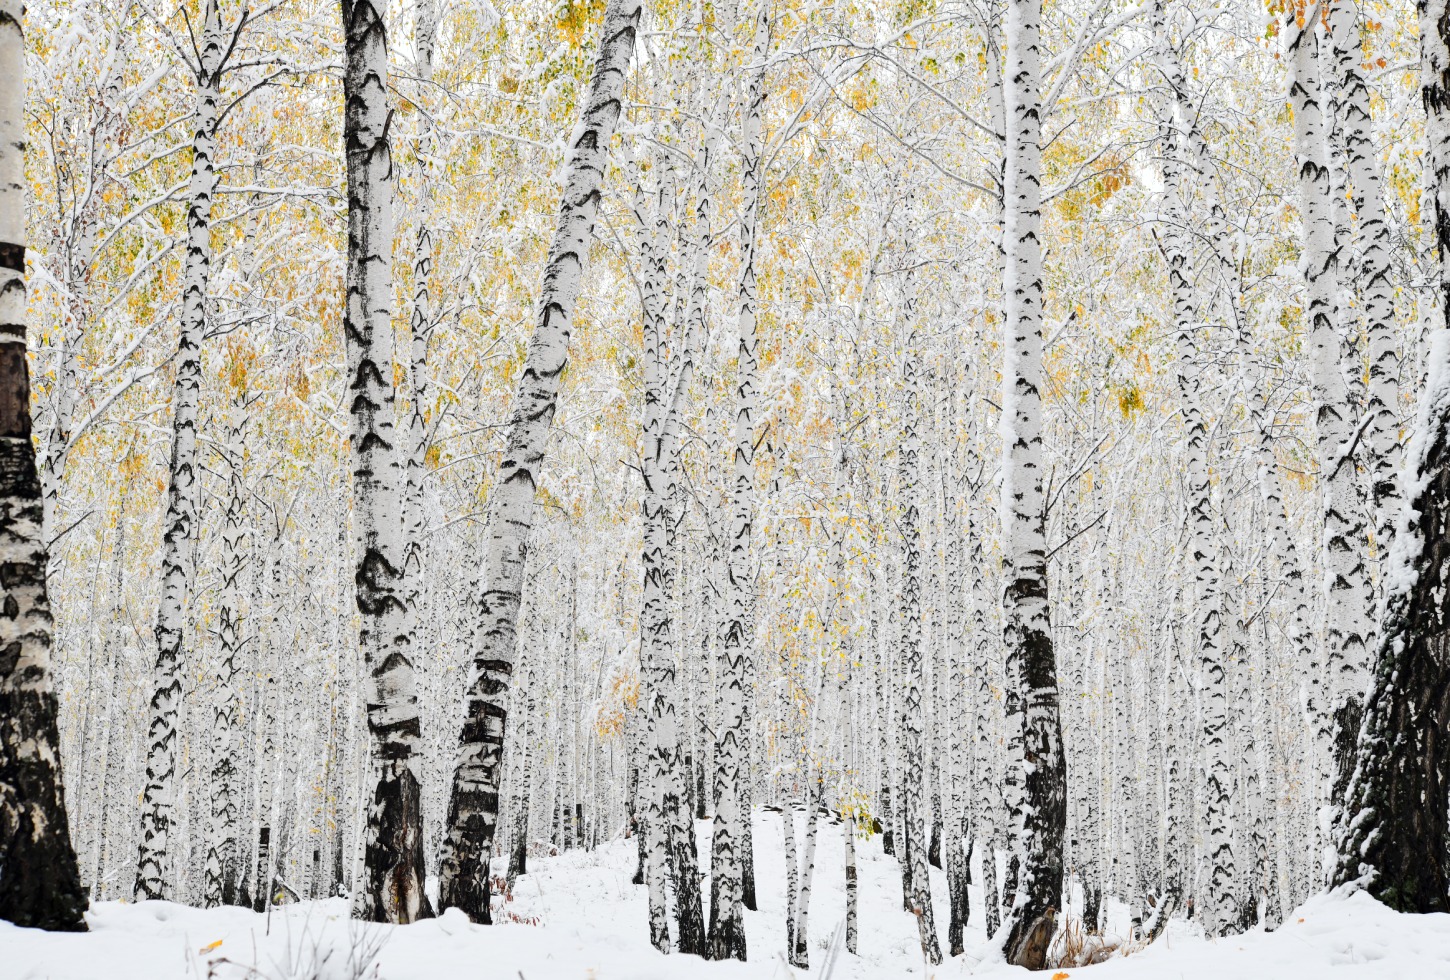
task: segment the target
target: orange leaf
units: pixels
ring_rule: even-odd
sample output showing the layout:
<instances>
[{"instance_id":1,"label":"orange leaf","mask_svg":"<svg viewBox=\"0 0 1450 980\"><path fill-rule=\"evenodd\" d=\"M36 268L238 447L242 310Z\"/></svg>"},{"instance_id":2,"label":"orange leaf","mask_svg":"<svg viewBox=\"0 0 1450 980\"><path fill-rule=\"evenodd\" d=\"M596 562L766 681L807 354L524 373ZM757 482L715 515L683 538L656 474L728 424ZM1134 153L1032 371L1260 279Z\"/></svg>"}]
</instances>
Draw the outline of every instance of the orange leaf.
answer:
<instances>
[{"instance_id":1,"label":"orange leaf","mask_svg":"<svg viewBox=\"0 0 1450 980\"><path fill-rule=\"evenodd\" d=\"M222 945L223 941L219 939L203 947L199 951L200 954L204 954L213 951Z\"/></svg>"}]
</instances>

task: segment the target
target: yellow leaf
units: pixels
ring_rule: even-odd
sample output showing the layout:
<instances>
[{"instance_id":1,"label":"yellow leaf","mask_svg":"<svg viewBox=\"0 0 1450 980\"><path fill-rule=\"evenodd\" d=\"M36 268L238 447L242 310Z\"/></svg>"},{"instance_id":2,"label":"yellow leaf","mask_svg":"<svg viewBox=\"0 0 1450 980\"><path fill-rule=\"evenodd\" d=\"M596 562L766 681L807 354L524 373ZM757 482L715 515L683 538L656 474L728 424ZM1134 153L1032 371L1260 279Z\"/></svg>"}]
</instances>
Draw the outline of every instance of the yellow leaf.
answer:
<instances>
[{"instance_id":1,"label":"yellow leaf","mask_svg":"<svg viewBox=\"0 0 1450 980\"><path fill-rule=\"evenodd\" d=\"M223 941L219 939L203 947L199 951L200 954L206 954L216 949L222 945Z\"/></svg>"}]
</instances>

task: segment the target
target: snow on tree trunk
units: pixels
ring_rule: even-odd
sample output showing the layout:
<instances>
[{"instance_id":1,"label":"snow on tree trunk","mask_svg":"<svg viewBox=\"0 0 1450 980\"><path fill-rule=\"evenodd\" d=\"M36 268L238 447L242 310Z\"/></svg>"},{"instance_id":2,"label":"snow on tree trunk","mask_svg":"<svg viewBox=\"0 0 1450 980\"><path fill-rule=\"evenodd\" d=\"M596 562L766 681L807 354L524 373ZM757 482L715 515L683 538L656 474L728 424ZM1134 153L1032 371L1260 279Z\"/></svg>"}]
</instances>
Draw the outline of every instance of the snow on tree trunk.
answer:
<instances>
[{"instance_id":1,"label":"snow on tree trunk","mask_svg":"<svg viewBox=\"0 0 1450 980\"><path fill-rule=\"evenodd\" d=\"M1196 651L1204 687L1202 742L1203 781L1201 798L1209 831L1208 847L1210 908L1202 910L1202 920L1210 936L1222 936L1232 927L1237 910L1234 898L1235 874L1230 805L1232 784L1228 719L1228 684L1222 633L1222 597L1207 451L1207 434L1201 402L1199 352L1194 334L1198 323L1193 285L1188 280L1190 258L1184 238L1186 219L1181 186L1183 178L1179 144L1170 111L1165 113L1162 138L1162 164L1166 210L1161 235L1168 271L1177 345L1176 378L1185 430L1184 456L1191 554L1195 571ZM1160 3L1154 7L1160 50L1167 51L1169 44ZM1172 899L1176 900L1177 881L1167 882Z\"/></svg>"},{"instance_id":2,"label":"snow on tree trunk","mask_svg":"<svg viewBox=\"0 0 1450 980\"><path fill-rule=\"evenodd\" d=\"M726 567L725 619L721 629L720 723L715 746L714 794L716 805L712 836L710 917L707 956L711 959L746 959L741 854L750 815L743 802L742 771L747 762L743 751L747 644L751 639L752 540L754 519L754 456L757 370L755 249L761 199L762 169L762 120L765 97L765 65L769 36L768 3L758 4L750 62L758 66L750 78L741 112L742 188L739 280L737 302L737 342L733 463L731 493L732 513Z\"/></svg>"},{"instance_id":3,"label":"snow on tree trunk","mask_svg":"<svg viewBox=\"0 0 1450 980\"><path fill-rule=\"evenodd\" d=\"M1337 828L1338 861L1332 877L1334 884L1356 883L1393 909L1422 913L1450 911L1450 871L1443 859L1450 828L1450 602L1446 578L1450 565L1450 333L1442 328L1433 333L1426 359L1428 376L1406 455L1405 496L1384 570L1384 600L1380 643ZM1427 115L1426 133L1432 188L1437 275L1442 304L1450 298L1450 13L1444 0L1420 2L1422 96Z\"/></svg>"},{"instance_id":4,"label":"snow on tree trunk","mask_svg":"<svg viewBox=\"0 0 1450 980\"><path fill-rule=\"evenodd\" d=\"M532 525L536 487L568 352L573 315L601 195L610 141L620 114L625 74L633 49L641 10L640 0L611 0L606 9L594 71L581 107L580 121L571 138L556 229L546 258L536 321L508 423L506 447L492 494L480 626L475 636L459 759L454 773L439 874L441 907L460 907L474 922L489 923L488 859L496 829L503 743L507 718L506 701L517 643L516 626L528 534Z\"/></svg>"},{"instance_id":5,"label":"snow on tree trunk","mask_svg":"<svg viewBox=\"0 0 1450 980\"><path fill-rule=\"evenodd\" d=\"M410 349L409 379L411 391L407 429L404 504L405 525L403 535L403 597L411 627L416 631L424 584L425 517L423 486L429 442L427 404L430 394L428 346L434 324L430 283L434 259L432 219L433 188L438 172L434 163L435 143L430 114L423 112L418 114L420 130L417 141L417 161L422 174L416 211L412 262L413 294L409 325ZM425 90L433 86L433 61L437 15L433 0L416 0L414 7L416 69L419 85Z\"/></svg>"},{"instance_id":6,"label":"snow on tree trunk","mask_svg":"<svg viewBox=\"0 0 1450 980\"><path fill-rule=\"evenodd\" d=\"M353 915L366 921L408 923L433 914L423 890L421 790L418 766L421 728L413 664L413 640L402 595L402 484L394 413L393 332L390 324L393 168L389 131L387 40L384 13L372 0L342 0L346 60L344 72L344 141L349 192L347 294L343 328L346 337L353 485L353 533L357 609L360 615L359 645L368 674L366 700L371 749L363 880L354 886Z\"/></svg>"},{"instance_id":7,"label":"snow on tree trunk","mask_svg":"<svg viewBox=\"0 0 1450 980\"><path fill-rule=\"evenodd\" d=\"M921 475L919 462L922 419L921 353L915 308L914 253L909 243L903 255L904 275L900 311L908 335L902 360L902 388L904 401L899 459L900 525L904 560L901 585L902 671L904 678L903 745L903 810L905 833L906 904L917 919L923 956L934 966L942 961L934 920L927 863L926 808L923 733L923 699L924 693L921 605L922 579L922 550L920 520ZM909 222L912 205L906 204Z\"/></svg>"},{"instance_id":8,"label":"snow on tree trunk","mask_svg":"<svg viewBox=\"0 0 1450 980\"><path fill-rule=\"evenodd\" d=\"M1364 437L1376 523L1377 548L1383 557L1392 540L1392 526L1399 508L1399 358L1396 346L1391 234L1387 220L1377 151L1372 138L1373 128L1360 34L1361 22L1356 5L1348 0L1329 1L1327 26L1332 44L1339 123L1349 185L1349 205L1357 221L1354 255L1357 281L1347 284L1358 294L1369 351L1370 370L1364 408L1369 420Z\"/></svg>"},{"instance_id":9,"label":"snow on tree trunk","mask_svg":"<svg viewBox=\"0 0 1450 980\"><path fill-rule=\"evenodd\" d=\"M27 196L24 169L26 75L23 12L20 0L0 0L0 591L5 599L0 614L0 917L21 926L61 931L85 931L86 898L71 840L64 795L57 720L58 704L50 676L53 627L46 578L48 559L43 521L44 509L31 432L30 383L26 349L25 213Z\"/></svg>"},{"instance_id":10,"label":"snow on tree trunk","mask_svg":"<svg viewBox=\"0 0 1450 980\"><path fill-rule=\"evenodd\" d=\"M173 424L161 571L162 582L155 631L157 650L147 741L146 779L142 802L141 838L134 892L137 898L170 899L171 827L176 794L177 715L180 705L187 591L196 539L199 532L196 499L197 408L201 381L201 348L206 322L206 299L212 252L210 223L216 187L214 160L220 77L227 38L222 33L217 0L207 0L195 81L197 89L193 118L192 169L188 191L187 236L180 330L173 391Z\"/></svg>"},{"instance_id":11,"label":"snow on tree trunk","mask_svg":"<svg viewBox=\"0 0 1450 980\"><path fill-rule=\"evenodd\" d=\"M1004 947L1009 962L1032 969L1044 967L1062 893L1066 803L1066 771L1059 716L1056 667L1048 609L1042 451L1042 251L1040 237L1041 104L1038 92L1040 0L1008 0L1006 27L1007 47L1006 91L1007 147L1004 236L1006 255L1004 274L1005 317L1002 422L1002 501L1005 583L1003 602L1008 688L1020 692L1021 708L1007 723L1021 726L1023 750L1009 765L1021 766L1021 800L1012 800L1013 850L1019 861L1019 879Z\"/></svg>"},{"instance_id":12,"label":"snow on tree trunk","mask_svg":"<svg viewBox=\"0 0 1450 980\"><path fill-rule=\"evenodd\" d=\"M240 745L240 707L237 680L241 672L242 641L241 624L241 575L247 564L243 546L245 509L243 475L243 444L247 415L246 366L240 346L232 348L229 386L232 390L222 450L227 474L227 491L223 521L220 571L222 579L218 623L219 650L211 730L215 745L210 774L210 803L204 901L207 907L236 904L240 873L240 862L236 833L239 791L238 752Z\"/></svg>"},{"instance_id":13,"label":"snow on tree trunk","mask_svg":"<svg viewBox=\"0 0 1450 980\"><path fill-rule=\"evenodd\" d=\"M1314 386L1319 477L1324 515L1324 559L1327 611L1324 637L1330 696L1311 707L1319 724L1319 752L1339 788L1351 760L1373 637L1373 598L1366 566L1367 544L1364 522L1357 500L1353 420L1347 417L1348 396L1339 361L1337 290L1338 252L1334 249L1329 170L1325 162L1323 132L1326 124L1319 78L1319 36L1316 16L1299 23L1292 8L1287 15L1285 30L1290 56L1289 100L1294 114L1294 147L1298 170L1303 236L1302 265L1307 293L1307 336Z\"/></svg>"}]
</instances>

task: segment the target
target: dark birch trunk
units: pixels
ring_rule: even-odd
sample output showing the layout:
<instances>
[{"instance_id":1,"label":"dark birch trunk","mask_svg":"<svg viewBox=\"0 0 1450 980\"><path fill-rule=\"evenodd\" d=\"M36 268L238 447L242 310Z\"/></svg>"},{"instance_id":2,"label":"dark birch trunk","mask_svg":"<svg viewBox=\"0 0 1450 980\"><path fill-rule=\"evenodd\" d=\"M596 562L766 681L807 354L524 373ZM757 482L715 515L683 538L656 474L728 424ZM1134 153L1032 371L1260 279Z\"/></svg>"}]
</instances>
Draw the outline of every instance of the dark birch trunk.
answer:
<instances>
[{"instance_id":1,"label":"dark birch trunk","mask_svg":"<svg viewBox=\"0 0 1450 980\"><path fill-rule=\"evenodd\" d=\"M43 503L31 434L30 387L26 351L25 210L25 82L23 14L20 0L0 0L0 596L0 828L0 917L18 925L60 931L85 931L86 900L69 831L61 770L56 697L50 680L50 651L53 633L46 579L48 557L43 528Z\"/></svg>"}]
</instances>

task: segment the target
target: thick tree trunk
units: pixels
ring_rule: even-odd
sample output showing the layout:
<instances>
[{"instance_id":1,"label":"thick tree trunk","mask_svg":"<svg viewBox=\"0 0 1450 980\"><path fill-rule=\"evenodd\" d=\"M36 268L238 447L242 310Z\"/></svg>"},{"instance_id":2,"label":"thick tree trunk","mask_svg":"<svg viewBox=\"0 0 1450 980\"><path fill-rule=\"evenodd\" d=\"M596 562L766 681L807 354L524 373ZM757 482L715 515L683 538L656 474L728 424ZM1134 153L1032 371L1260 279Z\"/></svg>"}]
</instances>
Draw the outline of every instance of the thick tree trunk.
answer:
<instances>
[{"instance_id":1,"label":"thick tree trunk","mask_svg":"<svg viewBox=\"0 0 1450 980\"><path fill-rule=\"evenodd\" d=\"M1007 724L1021 726L1024 764L1020 805L1013 801L1014 848L1020 855L1020 876L1005 947L1008 962L1032 969L1043 969L1062 894L1066 801L1066 772L1059 715L1056 667L1048 609L1042 456L1040 385L1042 381L1042 253L1040 239L1040 99L1038 93L1040 0L1009 0L1007 22L1007 152L1004 241L1006 250L1002 481L1005 571L1004 607L1008 689L1020 692L1021 710Z\"/></svg>"},{"instance_id":2,"label":"thick tree trunk","mask_svg":"<svg viewBox=\"0 0 1450 980\"><path fill-rule=\"evenodd\" d=\"M1450 796L1450 598L1450 387L1450 334L1439 331L1430 350L1431 378L1423 396L1419 419L1408 452L1413 480L1387 564L1387 597L1383 635L1339 826L1334 884L1357 883L1394 910L1417 913L1450 912L1450 868L1445 860ZM1444 236L1450 212L1437 213L1438 234Z\"/></svg>"},{"instance_id":3,"label":"thick tree trunk","mask_svg":"<svg viewBox=\"0 0 1450 980\"><path fill-rule=\"evenodd\" d=\"M1290 100L1294 117L1294 144L1299 176L1308 324L1306 344L1311 349L1320 486L1323 505L1327 615L1324 637L1329 687L1327 697L1310 688L1317 696L1311 708L1319 724L1319 754L1338 792L1352 758L1373 635L1373 599L1366 564L1368 544L1358 501L1357 477L1352 449L1353 420L1348 417L1348 395L1340 366L1337 298L1338 254L1333 245L1330 172L1326 163L1323 134L1326 123L1319 77L1319 17L1309 17L1300 25L1292 8L1286 15L1285 30L1290 56Z\"/></svg>"},{"instance_id":4,"label":"thick tree trunk","mask_svg":"<svg viewBox=\"0 0 1450 980\"><path fill-rule=\"evenodd\" d=\"M1399 509L1399 361L1395 335L1394 284L1392 280L1392 245L1383 196L1378 154L1372 138L1373 128L1360 34L1361 18L1352 0L1334 0L1328 3L1328 27L1334 61L1338 113L1349 186L1349 204L1357 221L1354 252L1357 281L1348 284L1358 295L1369 351L1370 371L1363 411L1370 417L1364 438L1376 523L1376 544L1383 557L1393 538L1393 525Z\"/></svg>"},{"instance_id":5,"label":"thick tree trunk","mask_svg":"<svg viewBox=\"0 0 1450 980\"><path fill-rule=\"evenodd\" d=\"M347 291L344 324L348 361L353 477L353 523L356 599L361 622L359 643L368 675L366 701L372 753L365 835L364 878L355 888L353 915L367 921L409 923L433 914L423 890L424 871L420 782L418 768L420 722L413 665L413 641L402 594L402 486L394 411L393 332L390 324L393 168L389 132L387 37L383 11L374 0L342 0L346 61L344 73L344 139L349 193Z\"/></svg>"},{"instance_id":6,"label":"thick tree trunk","mask_svg":"<svg viewBox=\"0 0 1450 980\"><path fill-rule=\"evenodd\" d=\"M0 917L18 925L61 931L85 931L86 900L69 831L61 768L56 699L50 679L50 651L53 629L46 583L47 553L43 524L43 503L31 434L30 388L26 349L25 220L25 46L21 0L0 0L0 592L5 600L0 605Z\"/></svg>"},{"instance_id":7,"label":"thick tree trunk","mask_svg":"<svg viewBox=\"0 0 1450 980\"><path fill-rule=\"evenodd\" d=\"M474 922L490 922L487 865L496 827L507 697L517 643L516 626L527 540L533 517L536 484L567 358L572 320L601 194L610 141L619 117L623 87L641 12L640 0L611 0L606 9L595 66L570 148L556 229L546 261L536 322L510 416L506 448L490 502L489 540L481 607L482 622L475 636L459 759L454 775L440 867L440 906L461 908Z\"/></svg>"},{"instance_id":8,"label":"thick tree trunk","mask_svg":"<svg viewBox=\"0 0 1450 980\"><path fill-rule=\"evenodd\" d=\"M1421 913L1450 911L1450 868L1445 857L1450 832L1450 605L1450 332L1440 328L1432 337L1426 360L1428 377L1407 455L1407 492L1385 568L1385 600L1382 636L1338 826L1336 884L1356 882L1393 909ZM1419 6L1422 54L1422 85L1432 190L1438 281L1442 302L1450 299L1450 13L1444 0L1423 0Z\"/></svg>"},{"instance_id":9,"label":"thick tree trunk","mask_svg":"<svg viewBox=\"0 0 1450 980\"><path fill-rule=\"evenodd\" d=\"M217 179L213 160L224 45L216 0L207 0L197 75L197 99L193 116L192 164L187 221L188 234L183 285L182 314L173 391L173 425L161 571L162 581L155 629L157 653L147 741L147 760L135 894L137 898L170 898L171 828L176 791L177 715L180 704L187 592L198 529L195 482L196 478L197 411L201 377L201 347L206 323L206 298L212 253L210 224Z\"/></svg>"}]
</instances>

